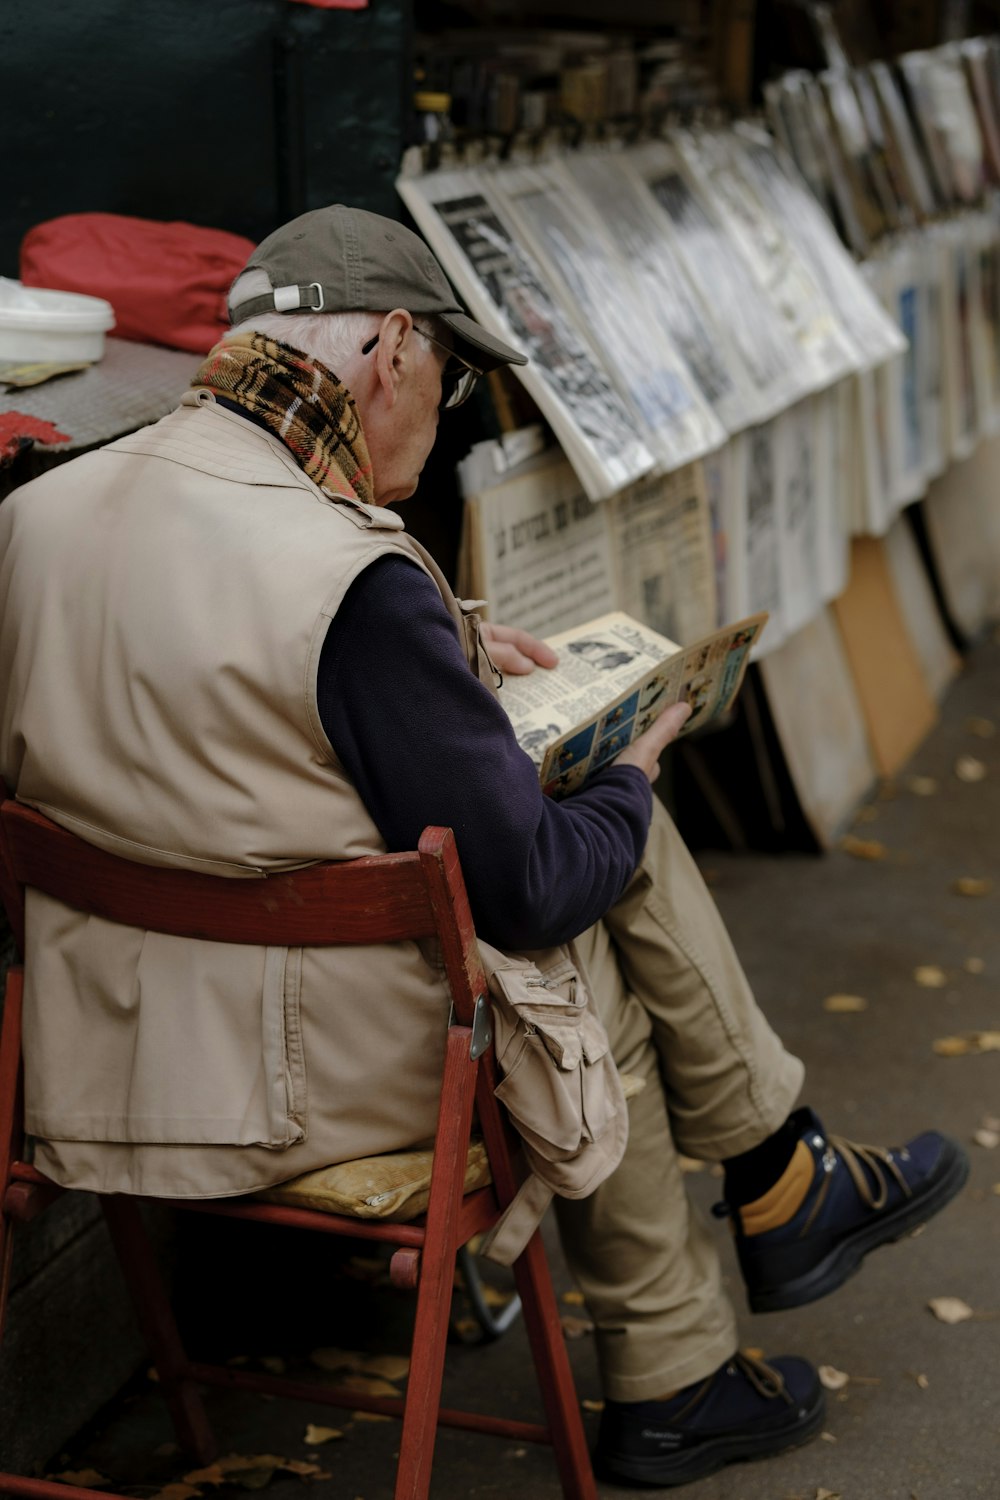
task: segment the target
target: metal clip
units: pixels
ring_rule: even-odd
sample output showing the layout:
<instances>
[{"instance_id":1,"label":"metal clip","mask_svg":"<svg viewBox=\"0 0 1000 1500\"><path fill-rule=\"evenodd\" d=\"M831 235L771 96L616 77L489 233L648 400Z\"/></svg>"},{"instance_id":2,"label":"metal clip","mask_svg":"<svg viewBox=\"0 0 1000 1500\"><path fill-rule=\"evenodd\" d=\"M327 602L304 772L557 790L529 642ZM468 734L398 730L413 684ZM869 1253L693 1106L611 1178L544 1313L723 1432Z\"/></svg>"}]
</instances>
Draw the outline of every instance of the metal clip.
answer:
<instances>
[{"instance_id":1,"label":"metal clip","mask_svg":"<svg viewBox=\"0 0 1000 1500\"><path fill-rule=\"evenodd\" d=\"M477 997L472 1026L472 1034L470 1048L470 1058L475 1061L486 1051L492 1040L492 1033L491 1016L486 994Z\"/></svg>"}]
</instances>

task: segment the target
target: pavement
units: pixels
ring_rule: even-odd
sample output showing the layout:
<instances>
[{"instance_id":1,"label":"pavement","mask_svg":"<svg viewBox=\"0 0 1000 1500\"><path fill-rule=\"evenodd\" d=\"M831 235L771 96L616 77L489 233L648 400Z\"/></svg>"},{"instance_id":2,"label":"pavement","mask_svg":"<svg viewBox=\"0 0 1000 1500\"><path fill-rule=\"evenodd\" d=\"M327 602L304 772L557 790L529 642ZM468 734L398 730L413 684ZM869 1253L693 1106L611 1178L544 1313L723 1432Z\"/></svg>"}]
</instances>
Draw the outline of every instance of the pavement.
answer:
<instances>
[{"instance_id":1,"label":"pavement","mask_svg":"<svg viewBox=\"0 0 1000 1500\"><path fill-rule=\"evenodd\" d=\"M1000 1149L974 1140L989 1118L1000 1116L1000 1050L937 1054L934 1042L1000 1028L1000 643L979 645L945 701L940 724L894 783L873 794L854 824L855 854L839 848L822 857L705 854L701 863L761 1002L788 1046L807 1062L806 1098L832 1129L854 1140L892 1144L932 1125L965 1142L972 1160L971 1180L958 1199L917 1237L878 1251L846 1286L824 1301L791 1313L747 1315L728 1234L718 1226L728 1288L741 1309L741 1341L769 1353L799 1353L850 1378L829 1396L824 1433L806 1447L766 1462L735 1466L675 1492L689 1500L992 1500L1000 1496ZM338 1257L268 1235L226 1243L197 1227L183 1231L177 1248L181 1314L197 1352L322 1376L308 1356L319 1346L398 1356L404 1348L409 1304L386 1285L385 1266L360 1252ZM248 1485L266 1484L274 1500L306 1500L305 1485L323 1500L382 1500L392 1494L396 1426L324 1407L214 1391L207 1399L223 1454L270 1455L247 1474ZM189 1471L145 1371L48 1470L96 1468L118 1491L150 1499ZM560 1490L548 1451L444 1430L439 1434L431 1493L435 1500L558 1500ZM532 1420L539 1406L521 1324L495 1344L454 1343L449 1352L444 1400ZM550 1233L555 1274L568 1324L570 1355L590 1432L601 1393L591 1339ZM943 1296L961 1299L974 1314L958 1324L938 1321L928 1303ZM718 1195L719 1181L704 1169L687 1177L692 1197L706 1210ZM273 1469L272 1458L319 1465L322 1479ZM860 996L865 1008L831 1013L822 1002L833 994ZM981 779L963 779L955 769L970 758L982 767ZM342 1435L319 1442L307 1423L335 1429ZM169 1491L164 1500L194 1500L189 1489ZM505 1273L490 1270L489 1278L502 1297ZM608 1499L630 1492L602 1485ZM960 879L984 883L956 891Z\"/></svg>"}]
</instances>

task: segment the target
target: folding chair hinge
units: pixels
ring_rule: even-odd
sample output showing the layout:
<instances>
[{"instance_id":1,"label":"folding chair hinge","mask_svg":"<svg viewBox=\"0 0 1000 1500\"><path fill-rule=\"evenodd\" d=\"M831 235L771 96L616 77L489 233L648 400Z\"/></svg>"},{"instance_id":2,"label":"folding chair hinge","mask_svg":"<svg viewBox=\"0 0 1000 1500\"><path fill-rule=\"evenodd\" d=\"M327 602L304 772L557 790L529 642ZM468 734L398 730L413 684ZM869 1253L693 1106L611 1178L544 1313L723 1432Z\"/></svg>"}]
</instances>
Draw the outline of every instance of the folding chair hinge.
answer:
<instances>
[{"instance_id":1,"label":"folding chair hinge","mask_svg":"<svg viewBox=\"0 0 1000 1500\"><path fill-rule=\"evenodd\" d=\"M491 1012L487 998L484 993L477 997L472 1026L472 1035L470 1047L470 1058L475 1061L486 1051L492 1040Z\"/></svg>"}]
</instances>

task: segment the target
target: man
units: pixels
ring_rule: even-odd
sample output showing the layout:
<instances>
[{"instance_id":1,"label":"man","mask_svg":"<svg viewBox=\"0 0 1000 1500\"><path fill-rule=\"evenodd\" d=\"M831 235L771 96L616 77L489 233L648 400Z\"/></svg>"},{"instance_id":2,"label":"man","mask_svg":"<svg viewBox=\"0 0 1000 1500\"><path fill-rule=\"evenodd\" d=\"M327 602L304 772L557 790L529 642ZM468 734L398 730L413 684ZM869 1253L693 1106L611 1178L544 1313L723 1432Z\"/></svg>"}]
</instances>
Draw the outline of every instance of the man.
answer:
<instances>
[{"instance_id":1,"label":"man","mask_svg":"<svg viewBox=\"0 0 1000 1500\"><path fill-rule=\"evenodd\" d=\"M724 1163L726 1199L753 1308L795 1307L836 1288L869 1250L924 1221L960 1189L968 1167L960 1148L934 1132L890 1152L829 1138L811 1111L793 1109L804 1073L763 1019L696 868L651 793L659 758L690 710L673 707L582 791L560 803L546 800L495 695L498 676L553 666L552 652L521 631L476 623L388 505L414 493L443 408L458 403L482 370L524 359L466 316L427 246L396 223L340 206L308 213L265 239L231 292L232 332L207 358L178 410L160 422L28 484L0 506L0 771L19 797L99 846L139 861L249 879L311 861L412 847L428 822L454 827L479 934L502 949L541 950L573 939L620 1065L647 1085L630 1104L630 1142L619 1168L589 1199L557 1205L568 1260L592 1312L607 1399L595 1462L612 1479L667 1486L803 1441L821 1426L824 1400L814 1370L801 1358L760 1362L740 1353L712 1236L687 1206L676 1153ZM440 974L417 945L290 952L225 947L114 927L30 892L25 1044L27 1119L40 1167L58 1181L94 1189L194 1197L247 1192L337 1160L400 1148L432 1134L448 1004Z\"/></svg>"}]
</instances>

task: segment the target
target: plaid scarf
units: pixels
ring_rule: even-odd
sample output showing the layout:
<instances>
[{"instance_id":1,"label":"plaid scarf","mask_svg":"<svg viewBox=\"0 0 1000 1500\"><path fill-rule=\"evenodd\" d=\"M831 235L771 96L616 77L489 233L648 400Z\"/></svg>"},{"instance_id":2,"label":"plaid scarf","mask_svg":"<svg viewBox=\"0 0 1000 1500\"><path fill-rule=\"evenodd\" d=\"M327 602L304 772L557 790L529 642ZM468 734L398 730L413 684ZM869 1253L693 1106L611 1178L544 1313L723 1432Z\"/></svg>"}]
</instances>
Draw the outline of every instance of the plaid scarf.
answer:
<instances>
[{"instance_id":1,"label":"plaid scarf","mask_svg":"<svg viewBox=\"0 0 1000 1500\"><path fill-rule=\"evenodd\" d=\"M353 397L339 379L321 363L261 334L247 332L227 338L215 346L198 369L191 383L237 403L260 420L287 447L308 478L336 494L352 494L366 504L374 504L371 462Z\"/></svg>"}]
</instances>

